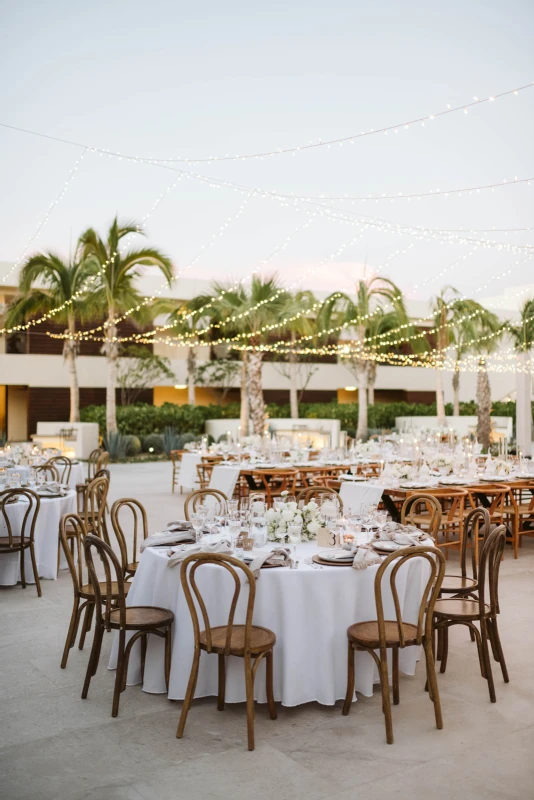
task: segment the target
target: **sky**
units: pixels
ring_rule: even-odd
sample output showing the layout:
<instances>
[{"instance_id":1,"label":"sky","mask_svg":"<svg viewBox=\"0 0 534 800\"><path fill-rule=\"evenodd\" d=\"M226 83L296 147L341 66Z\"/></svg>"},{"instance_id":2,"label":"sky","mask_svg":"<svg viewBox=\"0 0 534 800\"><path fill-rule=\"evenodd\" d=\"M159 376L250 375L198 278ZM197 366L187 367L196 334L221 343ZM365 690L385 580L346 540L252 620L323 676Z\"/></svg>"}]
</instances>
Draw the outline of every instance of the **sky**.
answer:
<instances>
[{"instance_id":1,"label":"sky","mask_svg":"<svg viewBox=\"0 0 534 800\"><path fill-rule=\"evenodd\" d=\"M350 290L362 275L377 273L393 279L412 300L426 300L447 284L475 297L507 295L511 303L524 299L524 285L534 283L530 251L474 246L484 238L515 245L534 245L534 230L490 233L494 229L534 228L534 181L468 194L379 201L289 201L253 194L255 189L286 195L349 197L427 193L534 177L534 88L404 129L402 123L534 82L534 3L525 1L359 0L186 3L175 0L84 2L0 0L0 122L93 147L145 158L188 159L272 151L399 125L399 131L363 137L349 143L257 159L193 164L180 162L145 164L87 151L60 199L56 201L84 149L0 126L0 262L13 262L41 248L69 256L81 231L92 225L103 233L113 218L146 220L147 242L169 254L183 278L225 281L241 278L260 267L264 274L276 271L287 286L325 291ZM473 230L466 243L412 235L417 227L433 230ZM412 234L385 230L383 221L411 226Z\"/></svg>"}]
</instances>

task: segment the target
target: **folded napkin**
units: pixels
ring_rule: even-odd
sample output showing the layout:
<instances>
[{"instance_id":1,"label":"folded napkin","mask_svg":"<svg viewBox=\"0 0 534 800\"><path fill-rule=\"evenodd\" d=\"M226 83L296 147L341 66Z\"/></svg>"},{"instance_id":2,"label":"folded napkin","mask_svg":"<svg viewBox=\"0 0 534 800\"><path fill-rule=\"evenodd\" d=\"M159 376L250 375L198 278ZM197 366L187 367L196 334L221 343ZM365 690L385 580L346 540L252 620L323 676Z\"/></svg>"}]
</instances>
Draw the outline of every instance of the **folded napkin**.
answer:
<instances>
[{"instance_id":1,"label":"folded napkin","mask_svg":"<svg viewBox=\"0 0 534 800\"><path fill-rule=\"evenodd\" d=\"M379 554L369 545L359 545L354 552L354 559L352 565L353 569L364 569L370 566L381 564L382 560Z\"/></svg>"},{"instance_id":2,"label":"folded napkin","mask_svg":"<svg viewBox=\"0 0 534 800\"><path fill-rule=\"evenodd\" d=\"M48 492L52 494L57 494L61 490L61 486L56 482L46 483L38 486L38 491Z\"/></svg>"},{"instance_id":3,"label":"folded napkin","mask_svg":"<svg viewBox=\"0 0 534 800\"><path fill-rule=\"evenodd\" d=\"M249 568L253 573L256 579L259 577L261 567L266 564L271 565L285 566L292 567L293 561L291 558L289 549L285 548L279 548L271 551L259 552L252 561L248 564Z\"/></svg>"},{"instance_id":4,"label":"folded napkin","mask_svg":"<svg viewBox=\"0 0 534 800\"><path fill-rule=\"evenodd\" d=\"M176 521L172 521L166 524L169 531L184 531L192 529L192 522L185 520L178 520Z\"/></svg>"},{"instance_id":5,"label":"folded napkin","mask_svg":"<svg viewBox=\"0 0 534 800\"><path fill-rule=\"evenodd\" d=\"M178 531L171 530L167 531L157 532L141 542L140 547L141 553L145 548L163 545L170 545L186 543L194 543L196 539L194 532L192 530L184 531Z\"/></svg>"},{"instance_id":6,"label":"folded napkin","mask_svg":"<svg viewBox=\"0 0 534 800\"><path fill-rule=\"evenodd\" d=\"M167 567L173 567L185 560L185 558L194 553L222 553L228 555L232 555L233 551L230 545L227 541L222 541L211 544L198 544L188 547L184 547L172 554L167 563Z\"/></svg>"},{"instance_id":7,"label":"folded napkin","mask_svg":"<svg viewBox=\"0 0 534 800\"><path fill-rule=\"evenodd\" d=\"M392 541L402 546L415 546L429 538L427 533L413 525L400 525L396 523L387 523L381 530L376 532L374 536L375 540Z\"/></svg>"}]
</instances>

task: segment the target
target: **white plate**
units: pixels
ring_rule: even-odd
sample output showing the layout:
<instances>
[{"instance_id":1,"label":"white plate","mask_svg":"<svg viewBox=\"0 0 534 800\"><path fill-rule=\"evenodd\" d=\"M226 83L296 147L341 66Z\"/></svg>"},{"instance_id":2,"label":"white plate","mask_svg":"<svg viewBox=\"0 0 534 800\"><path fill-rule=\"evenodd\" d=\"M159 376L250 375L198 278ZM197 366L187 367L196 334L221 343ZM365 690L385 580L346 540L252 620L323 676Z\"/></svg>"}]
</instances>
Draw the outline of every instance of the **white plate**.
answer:
<instances>
[{"instance_id":1,"label":"white plate","mask_svg":"<svg viewBox=\"0 0 534 800\"><path fill-rule=\"evenodd\" d=\"M365 476L357 475L355 476L347 474L344 474L340 476L341 481L342 480L361 482L365 482L366 480Z\"/></svg>"},{"instance_id":2,"label":"white plate","mask_svg":"<svg viewBox=\"0 0 534 800\"><path fill-rule=\"evenodd\" d=\"M485 482L496 483L502 483L510 480L514 480L512 476L501 476L497 475L487 476L485 475L481 477L481 480Z\"/></svg>"},{"instance_id":3,"label":"white plate","mask_svg":"<svg viewBox=\"0 0 534 800\"><path fill-rule=\"evenodd\" d=\"M400 483L400 488L404 488L412 489L423 488L429 488L434 484L430 482L424 482L424 483L416 481L407 481Z\"/></svg>"},{"instance_id":4,"label":"white plate","mask_svg":"<svg viewBox=\"0 0 534 800\"><path fill-rule=\"evenodd\" d=\"M384 541L380 540L381 541L374 541L371 543L373 548L378 551L389 552L393 552L398 549L402 549L402 546L393 541L389 541L385 540Z\"/></svg>"},{"instance_id":5,"label":"white plate","mask_svg":"<svg viewBox=\"0 0 534 800\"><path fill-rule=\"evenodd\" d=\"M317 554L320 559L326 561L338 562L343 561L349 562L354 560L354 555L348 551L339 549L326 550L321 551Z\"/></svg>"}]
</instances>

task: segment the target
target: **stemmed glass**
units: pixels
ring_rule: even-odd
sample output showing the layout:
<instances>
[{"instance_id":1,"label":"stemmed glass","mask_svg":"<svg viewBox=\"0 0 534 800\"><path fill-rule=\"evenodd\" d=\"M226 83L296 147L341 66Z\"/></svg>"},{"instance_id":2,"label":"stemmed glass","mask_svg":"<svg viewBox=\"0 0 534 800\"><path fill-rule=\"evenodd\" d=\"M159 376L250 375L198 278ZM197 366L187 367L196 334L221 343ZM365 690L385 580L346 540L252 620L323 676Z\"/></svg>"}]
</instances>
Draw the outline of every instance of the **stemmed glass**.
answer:
<instances>
[{"instance_id":1,"label":"stemmed glass","mask_svg":"<svg viewBox=\"0 0 534 800\"><path fill-rule=\"evenodd\" d=\"M228 524L230 539L231 546L233 550L236 550L237 545L237 541L241 530L241 521L239 512L235 511L230 513L228 519Z\"/></svg>"},{"instance_id":2,"label":"stemmed glass","mask_svg":"<svg viewBox=\"0 0 534 800\"><path fill-rule=\"evenodd\" d=\"M294 564L296 564L296 549L297 545L301 542L302 530L302 524L289 524L287 530L289 541L293 546Z\"/></svg>"},{"instance_id":3,"label":"stemmed glass","mask_svg":"<svg viewBox=\"0 0 534 800\"><path fill-rule=\"evenodd\" d=\"M192 526L195 532L195 539L198 544L202 541L202 530L204 525L205 517L198 513L194 513L191 518Z\"/></svg>"}]
</instances>

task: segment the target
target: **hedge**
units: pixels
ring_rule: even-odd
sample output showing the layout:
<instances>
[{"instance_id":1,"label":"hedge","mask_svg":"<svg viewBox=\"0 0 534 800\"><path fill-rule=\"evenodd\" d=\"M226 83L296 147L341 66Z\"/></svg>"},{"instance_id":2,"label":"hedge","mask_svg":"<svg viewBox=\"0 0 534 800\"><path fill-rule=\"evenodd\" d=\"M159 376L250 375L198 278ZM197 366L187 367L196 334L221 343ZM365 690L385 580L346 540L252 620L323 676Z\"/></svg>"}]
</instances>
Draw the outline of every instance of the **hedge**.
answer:
<instances>
[{"instance_id":1,"label":"hedge","mask_svg":"<svg viewBox=\"0 0 534 800\"><path fill-rule=\"evenodd\" d=\"M179 433L192 433L197 435L204 432L205 419L230 418L240 418L240 403L232 403L226 406L211 405L203 406L178 405L167 403L158 407L147 404L139 404L117 407L117 422L119 431L124 434L133 435L142 438L153 433L163 433L166 427L172 427ZM401 402L393 403L378 403L369 407L368 422L371 429L389 429L395 426L395 416L436 416L436 404L421 404ZM357 428L358 404L340 404L331 401L330 403L302 403L298 406L301 418L316 418L339 419L343 430ZM101 435L105 433L105 406L88 406L80 411L81 422L98 422ZM492 415L515 417L515 402L495 402L492 406ZM268 404L267 409L270 418L290 418L289 404ZM460 403L460 415L477 415L477 406L473 401L468 403ZM452 404L446 404L447 415L452 415Z\"/></svg>"}]
</instances>

